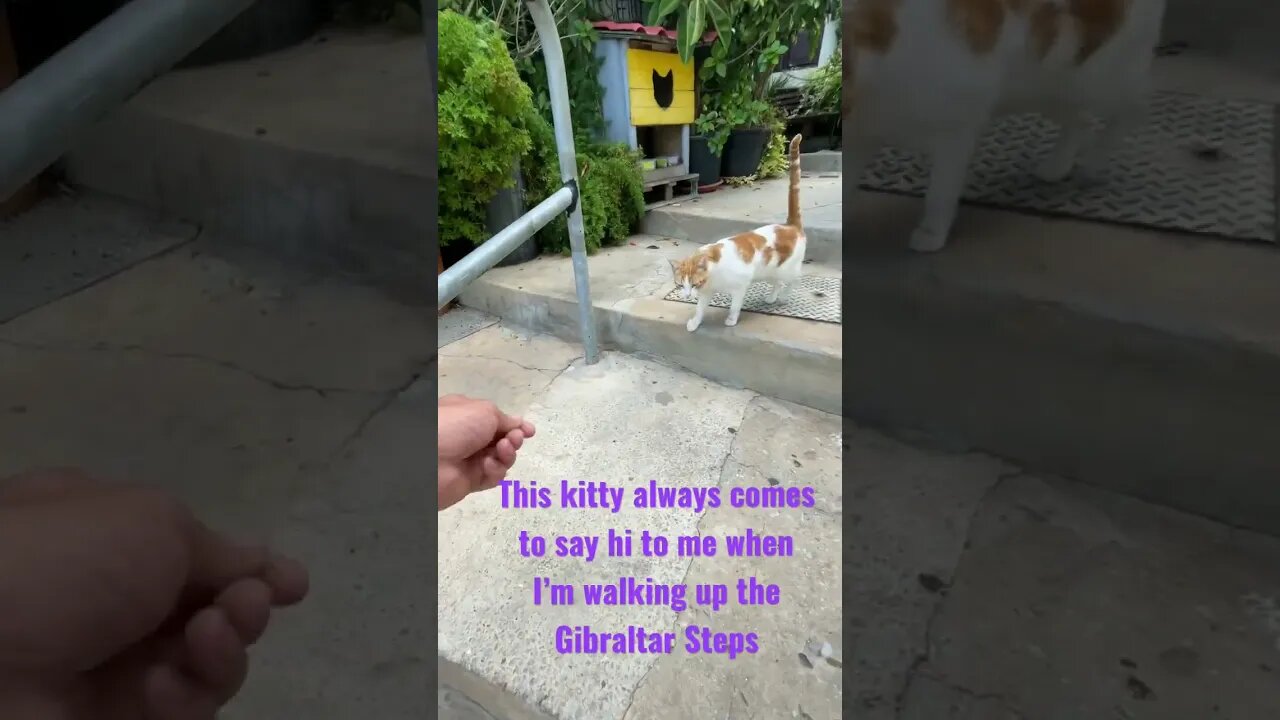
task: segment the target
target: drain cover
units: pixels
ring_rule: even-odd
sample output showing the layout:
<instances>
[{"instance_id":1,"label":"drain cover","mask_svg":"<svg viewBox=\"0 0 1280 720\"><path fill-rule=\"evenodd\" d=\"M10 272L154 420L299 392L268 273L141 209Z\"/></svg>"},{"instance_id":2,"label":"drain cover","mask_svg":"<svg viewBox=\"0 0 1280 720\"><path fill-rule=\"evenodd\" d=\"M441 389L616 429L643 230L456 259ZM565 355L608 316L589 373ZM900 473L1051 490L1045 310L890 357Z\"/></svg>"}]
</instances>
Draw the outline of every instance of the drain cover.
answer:
<instances>
[{"instance_id":1,"label":"drain cover","mask_svg":"<svg viewBox=\"0 0 1280 720\"><path fill-rule=\"evenodd\" d=\"M789 296L772 305L765 302L773 287L768 282L757 282L749 288L742 307L743 311L797 318L837 324L842 323L841 300L841 279L832 277L802 276L799 282L788 289ZM728 309L730 302L729 294L717 293L712 297L711 306ZM664 300L696 305L696 301L680 299L678 289L674 289L663 298Z\"/></svg>"},{"instance_id":2,"label":"drain cover","mask_svg":"<svg viewBox=\"0 0 1280 720\"><path fill-rule=\"evenodd\" d=\"M964 198L970 202L1089 219L1277 243L1276 108L1268 103L1212 99L1177 93L1161 93L1154 95L1149 123L1116 153L1101 185L1085 186L1069 180L1051 185L1037 180L1029 173L1033 164L1048 153L1058 135L1057 126L1036 115L1009 116L998 121L983 138L972 164ZM885 149L869 167L860 184L872 189L918 195L927 187L928 165L924 158L895 149Z\"/></svg>"}]
</instances>

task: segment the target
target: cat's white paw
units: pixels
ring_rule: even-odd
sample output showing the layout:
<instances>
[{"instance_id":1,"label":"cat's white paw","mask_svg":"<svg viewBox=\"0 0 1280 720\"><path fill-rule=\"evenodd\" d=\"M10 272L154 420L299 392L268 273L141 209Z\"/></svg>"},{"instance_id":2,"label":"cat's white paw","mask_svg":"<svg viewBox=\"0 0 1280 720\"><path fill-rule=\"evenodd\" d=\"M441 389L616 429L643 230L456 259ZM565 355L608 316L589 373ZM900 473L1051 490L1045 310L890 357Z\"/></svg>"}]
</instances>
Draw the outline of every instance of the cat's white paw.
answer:
<instances>
[{"instance_id":1,"label":"cat's white paw","mask_svg":"<svg viewBox=\"0 0 1280 720\"><path fill-rule=\"evenodd\" d=\"M909 240L909 248L914 251L919 252L936 252L941 250L946 245L947 239L947 235L925 227L917 227L912 233Z\"/></svg>"},{"instance_id":2,"label":"cat's white paw","mask_svg":"<svg viewBox=\"0 0 1280 720\"><path fill-rule=\"evenodd\" d=\"M725 322L725 326L731 327L736 325L738 322L738 317L735 316L731 316L726 318Z\"/></svg>"},{"instance_id":3,"label":"cat's white paw","mask_svg":"<svg viewBox=\"0 0 1280 720\"><path fill-rule=\"evenodd\" d=\"M774 304L778 302L779 298L779 294L775 290L775 292L769 295L765 300L765 304Z\"/></svg>"},{"instance_id":4,"label":"cat's white paw","mask_svg":"<svg viewBox=\"0 0 1280 720\"><path fill-rule=\"evenodd\" d=\"M1051 154L1035 165L1032 172L1038 180L1048 183L1057 183L1066 180L1072 173L1075 164L1072 158L1055 154Z\"/></svg>"},{"instance_id":5,"label":"cat's white paw","mask_svg":"<svg viewBox=\"0 0 1280 720\"><path fill-rule=\"evenodd\" d=\"M686 324L686 328L688 332L692 332L696 331L700 324L700 320L694 318L689 320Z\"/></svg>"}]
</instances>

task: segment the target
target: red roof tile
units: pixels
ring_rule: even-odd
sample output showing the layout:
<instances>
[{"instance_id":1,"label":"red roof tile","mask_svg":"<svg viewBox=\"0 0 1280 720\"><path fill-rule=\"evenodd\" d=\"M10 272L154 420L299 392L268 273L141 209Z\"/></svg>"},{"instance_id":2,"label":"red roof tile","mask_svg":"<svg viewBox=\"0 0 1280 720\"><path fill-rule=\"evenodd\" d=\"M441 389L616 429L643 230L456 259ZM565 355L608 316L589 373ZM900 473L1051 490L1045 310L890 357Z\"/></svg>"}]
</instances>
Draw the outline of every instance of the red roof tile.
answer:
<instances>
[{"instance_id":1,"label":"red roof tile","mask_svg":"<svg viewBox=\"0 0 1280 720\"><path fill-rule=\"evenodd\" d=\"M627 23L608 21L596 21L592 26L597 29L618 32L627 32L652 36L661 36L674 41L677 36L676 31L658 26L647 26L640 23ZM715 30L705 32L701 42L712 42L717 36Z\"/></svg>"}]
</instances>

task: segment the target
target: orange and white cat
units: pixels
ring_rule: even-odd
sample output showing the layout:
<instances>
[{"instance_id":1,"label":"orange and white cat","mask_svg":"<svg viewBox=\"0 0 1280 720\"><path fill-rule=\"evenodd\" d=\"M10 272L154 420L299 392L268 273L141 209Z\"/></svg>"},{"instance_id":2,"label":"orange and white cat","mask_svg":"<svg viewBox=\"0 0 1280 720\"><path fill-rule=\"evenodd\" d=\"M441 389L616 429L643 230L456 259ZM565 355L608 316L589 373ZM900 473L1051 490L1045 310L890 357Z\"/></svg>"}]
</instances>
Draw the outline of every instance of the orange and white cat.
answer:
<instances>
[{"instance_id":1,"label":"orange and white cat","mask_svg":"<svg viewBox=\"0 0 1280 720\"><path fill-rule=\"evenodd\" d=\"M1150 82L1150 70L1164 15L1165 0L853 0L844 3L844 150L855 187L868 163L884 145L928 153L932 160L922 219L911 235L909 247L922 252L941 250L947 242L977 142L995 117L1016 113L1038 112L1062 128L1055 146L1032 171L1039 179L1054 183L1074 174L1095 181L1118 144L1145 121ZM1090 115L1103 122L1101 133L1092 138Z\"/></svg>"},{"instance_id":2,"label":"orange and white cat","mask_svg":"<svg viewBox=\"0 0 1280 720\"><path fill-rule=\"evenodd\" d=\"M786 223L767 225L701 246L694 254L679 261L671 261L675 284L684 299L697 299L694 315L687 323L687 330L693 333L699 326L714 294L722 292L731 296L730 306L725 322L726 327L736 325L749 287L756 281L769 281L772 286L767 302L775 304L800 277L806 248L806 240L801 221L799 201L800 160L798 155L802 135L798 134L791 139L789 150L790 182Z\"/></svg>"}]
</instances>

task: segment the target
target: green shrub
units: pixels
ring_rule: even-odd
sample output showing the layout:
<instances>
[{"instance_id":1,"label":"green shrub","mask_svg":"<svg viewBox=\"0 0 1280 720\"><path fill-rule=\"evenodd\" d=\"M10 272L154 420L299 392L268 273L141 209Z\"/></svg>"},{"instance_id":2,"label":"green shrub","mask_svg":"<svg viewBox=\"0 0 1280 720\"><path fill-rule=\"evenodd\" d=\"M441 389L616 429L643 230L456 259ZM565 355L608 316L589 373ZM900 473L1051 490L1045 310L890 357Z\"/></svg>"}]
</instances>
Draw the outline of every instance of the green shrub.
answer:
<instances>
[{"instance_id":1,"label":"green shrub","mask_svg":"<svg viewBox=\"0 0 1280 720\"><path fill-rule=\"evenodd\" d=\"M827 62L806 79L803 87L799 114L813 114L833 112L839 112L841 104L842 80L842 62L839 47Z\"/></svg>"},{"instance_id":2,"label":"green shrub","mask_svg":"<svg viewBox=\"0 0 1280 720\"><path fill-rule=\"evenodd\" d=\"M788 148L789 139L785 135L785 124L781 117L781 113L776 109L772 109L770 118L766 123L770 132L770 136L756 174L757 179L765 179L778 177L786 173L789 169Z\"/></svg>"},{"instance_id":3,"label":"green shrub","mask_svg":"<svg viewBox=\"0 0 1280 720\"><path fill-rule=\"evenodd\" d=\"M579 139L576 143L581 206L583 218L585 242L588 252L594 252L605 246L620 244L635 230L644 213L643 183L638 154L619 144L603 144L588 142ZM553 129L540 113L534 112L525 120L532 139L532 147L521 163L526 169L526 205L531 208L562 187ZM542 252L569 253L569 243L566 216L562 215L546 226L537 238Z\"/></svg>"},{"instance_id":4,"label":"green shrub","mask_svg":"<svg viewBox=\"0 0 1280 720\"><path fill-rule=\"evenodd\" d=\"M438 68L439 234L442 247L460 239L477 245L489 237L485 225L487 205L498 191L514 185L513 173L517 160L529 153L532 143L525 119L535 114L531 92L521 80L500 34L490 22L470 19L451 11L438 12L439 63Z\"/></svg>"},{"instance_id":5,"label":"green shrub","mask_svg":"<svg viewBox=\"0 0 1280 720\"><path fill-rule=\"evenodd\" d=\"M548 0L548 6L561 33L561 45L574 128L589 134L603 129L603 90L599 84L598 73L601 62L593 52L599 34L592 26L592 11L588 4L578 0ZM442 5L469 17L493 20L498 27L523 79L534 90L534 101L545 118L551 118L547 76L541 51L541 44L527 7L522 0L445 0Z\"/></svg>"}]
</instances>

